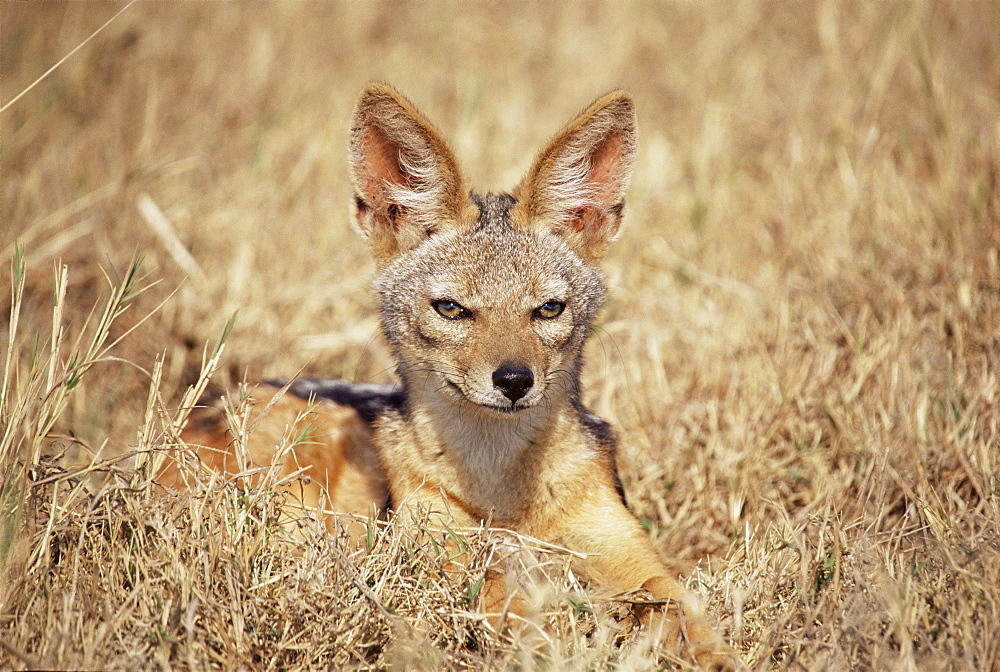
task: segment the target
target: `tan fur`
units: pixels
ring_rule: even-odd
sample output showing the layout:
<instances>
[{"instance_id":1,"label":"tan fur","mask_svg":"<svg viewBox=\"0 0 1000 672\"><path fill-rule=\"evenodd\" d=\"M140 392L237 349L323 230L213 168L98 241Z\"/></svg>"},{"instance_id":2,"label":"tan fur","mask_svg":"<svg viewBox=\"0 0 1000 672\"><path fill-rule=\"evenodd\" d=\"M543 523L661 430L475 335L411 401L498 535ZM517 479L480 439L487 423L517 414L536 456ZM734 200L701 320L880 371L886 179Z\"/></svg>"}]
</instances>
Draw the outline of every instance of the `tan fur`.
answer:
<instances>
[{"instance_id":1,"label":"tan fur","mask_svg":"<svg viewBox=\"0 0 1000 672\"><path fill-rule=\"evenodd\" d=\"M262 418L263 407L255 408L250 417L251 424L257 423L246 449L246 462L241 464L233 433L226 424L224 412L216 405L194 408L182 436L186 443L197 448L198 465L249 484L257 483L266 469L277 461L276 479L290 496L285 508L291 521L304 515L317 515L330 532L335 532L338 524L348 529L358 546L366 534L364 517L378 514L388 495L387 485L371 440L372 430L353 409L321 401L312 403L289 394L277 399ZM187 456L180 454L167 461L157 480L168 488L187 488L192 474L179 463ZM262 401L269 403L279 390L265 386L257 392ZM335 517L332 512L357 513L357 519ZM289 445L286 454L276 454L276 448Z\"/></svg>"},{"instance_id":2,"label":"tan fur","mask_svg":"<svg viewBox=\"0 0 1000 672\"><path fill-rule=\"evenodd\" d=\"M547 145L512 195L470 196L451 150L430 123L401 95L385 85L372 85L358 99L351 134L350 161L355 187L355 225L368 239L379 268L376 280L383 330L395 353L405 404L385 404L377 414L372 437L355 412L329 403L316 409L325 439L282 459L282 474L308 463L317 488L302 486L304 506L320 506L325 487L335 509L363 513L385 502L380 474L373 474L369 437L383 469L396 510L419 510L443 526L475 527L485 522L549 541L586 554L575 569L605 591L616 593L642 588L670 604L647 619L663 623L668 647L688 647L703 667L735 670L741 663L706 621L697 599L682 587L661 560L617 491L614 438L608 425L582 407L578 392L583 342L605 293L597 264L620 229L635 152L634 105L627 93L613 92L594 102ZM303 402L282 399L262 422L250 450L255 462L268 464L282 429ZM183 438L224 452L199 452L206 466L233 472L220 424L202 432L196 417ZM520 607L501 574L491 572L483 589L485 610Z\"/></svg>"}]
</instances>

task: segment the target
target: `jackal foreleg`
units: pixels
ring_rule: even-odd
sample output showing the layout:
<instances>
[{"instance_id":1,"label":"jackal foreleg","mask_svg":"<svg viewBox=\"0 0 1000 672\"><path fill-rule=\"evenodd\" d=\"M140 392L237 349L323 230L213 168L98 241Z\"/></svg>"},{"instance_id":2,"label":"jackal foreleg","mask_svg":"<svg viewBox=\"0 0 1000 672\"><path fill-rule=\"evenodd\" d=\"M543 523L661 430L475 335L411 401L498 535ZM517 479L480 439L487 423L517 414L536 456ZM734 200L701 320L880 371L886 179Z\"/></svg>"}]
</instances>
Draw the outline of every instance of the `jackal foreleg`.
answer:
<instances>
[{"instance_id":1,"label":"jackal foreleg","mask_svg":"<svg viewBox=\"0 0 1000 672\"><path fill-rule=\"evenodd\" d=\"M587 558L579 562L579 573L604 588L617 594L640 589L647 590L655 600L664 600L664 604L639 608L636 615L650 628L659 630L666 645L675 652L689 651L704 669L726 671L743 669L734 651L709 624L699 599L682 585L659 557L638 521L625 507L616 493L609 488L606 492L599 489L593 491L588 500L576 508L576 514L555 537L567 546L587 554Z\"/></svg>"}]
</instances>

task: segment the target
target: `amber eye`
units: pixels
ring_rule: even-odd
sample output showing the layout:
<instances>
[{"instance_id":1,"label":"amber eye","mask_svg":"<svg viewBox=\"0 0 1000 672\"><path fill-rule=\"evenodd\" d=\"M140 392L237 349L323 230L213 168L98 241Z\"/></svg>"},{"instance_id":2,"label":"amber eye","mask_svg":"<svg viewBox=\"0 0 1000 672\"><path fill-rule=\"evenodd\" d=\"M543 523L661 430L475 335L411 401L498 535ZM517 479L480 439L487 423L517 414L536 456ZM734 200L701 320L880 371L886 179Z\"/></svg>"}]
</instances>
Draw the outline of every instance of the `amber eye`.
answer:
<instances>
[{"instance_id":1,"label":"amber eye","mask_svg":"<svg viewBox=\"0 0 1000 672\"><path fill-rule=\"evenodd\" d=\"M536 317L547 320L556 318L565 310L565 303L557 301L549 301L535 309L534 313Z\"/></svg>"},{"instance_id":2,"label":"amber eye","mask_svg":"<svg viewBox=\"0 0 1000 672\"><path fill-rule=\"evenodd\" d=\"M442 316L448 319L457 319L470 316L466 309L456 302L448 300L438 300L431 303L432 307Z\"/></svg>"}]
</instances>

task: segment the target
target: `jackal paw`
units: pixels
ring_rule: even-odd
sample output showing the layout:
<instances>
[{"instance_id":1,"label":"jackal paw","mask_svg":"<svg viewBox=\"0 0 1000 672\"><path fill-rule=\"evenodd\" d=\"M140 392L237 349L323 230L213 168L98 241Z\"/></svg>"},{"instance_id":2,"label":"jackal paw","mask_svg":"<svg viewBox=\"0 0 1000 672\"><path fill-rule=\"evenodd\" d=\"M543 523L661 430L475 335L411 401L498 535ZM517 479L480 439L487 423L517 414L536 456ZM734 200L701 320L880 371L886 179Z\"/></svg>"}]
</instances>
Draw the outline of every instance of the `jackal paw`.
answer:
<instances>
[{"instance_id":1,"label":"jackal paw","mask_svg":"<svg viewBox=\"0 0 1000 672\"><path fill-rule=\"evenodd\" d=\"M683 656L687 655L694 658L699 667L709 672L740 672L747 669L738 655L708 623L699 613L686 613L682 604L675 603L669 608L650 613L643 620L651 630L660 632L661 641L673 652Z\"/></svg>"},{"instance_id":2,"label":"jackal paw","mask_svg":"<svg viewBox=\"0 0 1000 672\"><path fill-rule=\"evenodd\" d=\"M721 646L699 647L694 646L694 657L700 667L707 672L743 672L747 667L732 648L721 642Z\"/></svg>"},{"instance_id":3,"label":"jackal paw","mask_svg":"<svg viewBox=\"0 0 1000 672\"><path fill-rule=\"evenodd\" d=\"M675 598L659 599L633 603L633 612L642 624L652 632L658 633L659 640L670 650L679 655L693 657L701 668L710 672L738 672L748 669L737 654L709 624L696 597L685 591Z\"/></svg>"}]
</instances>

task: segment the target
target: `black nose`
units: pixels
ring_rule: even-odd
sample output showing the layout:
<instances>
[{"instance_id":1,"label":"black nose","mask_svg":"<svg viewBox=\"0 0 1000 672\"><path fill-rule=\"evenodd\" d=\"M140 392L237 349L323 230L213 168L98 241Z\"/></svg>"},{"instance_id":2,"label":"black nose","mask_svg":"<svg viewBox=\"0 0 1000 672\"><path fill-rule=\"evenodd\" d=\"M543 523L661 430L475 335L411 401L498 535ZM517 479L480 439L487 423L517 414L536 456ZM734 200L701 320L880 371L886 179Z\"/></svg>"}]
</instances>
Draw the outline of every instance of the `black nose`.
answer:
<instances>
[{"instance_id":1,"label":"black nose","mask_svg":"<svg viewBox=\"0 0 1000 672\"><path fill-rule=\"evenodd\" d=\"M513 403L524 397L533 384L533 374L529 368L522 366L503 365L493 372L492 379L495 387L499 390Z\"/></svg>"}]
</instances>

